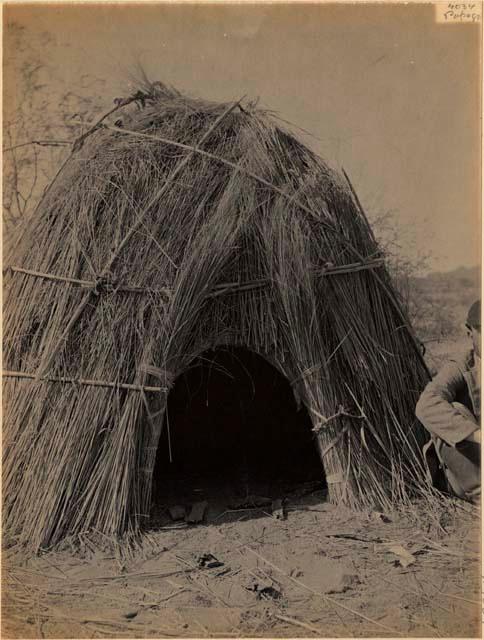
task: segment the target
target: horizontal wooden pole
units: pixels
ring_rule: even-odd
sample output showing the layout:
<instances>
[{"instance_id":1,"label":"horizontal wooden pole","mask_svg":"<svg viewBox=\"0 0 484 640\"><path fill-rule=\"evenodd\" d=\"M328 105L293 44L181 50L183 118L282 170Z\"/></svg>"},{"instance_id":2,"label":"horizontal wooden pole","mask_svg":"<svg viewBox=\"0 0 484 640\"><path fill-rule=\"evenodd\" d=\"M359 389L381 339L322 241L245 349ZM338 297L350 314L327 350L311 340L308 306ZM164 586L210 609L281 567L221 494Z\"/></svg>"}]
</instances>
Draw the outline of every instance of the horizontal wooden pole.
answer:
<instances>
[{"instance_id":1,"label":"horizontal wooden pole","mask_svg":"<svg viewBox=\"0 0 484 640\"><path fill-rule=\"evenodd\" d=\"M37 381L46 382L73 384L90 386L111 388L138 391L158 393L162 391L166 393L168 389L165 387L153 386L147 386L134 384L110 382L102 380L81 379L62 377L53 377L50 376L41 378ZM17 371L4 370L2 373L3 377L7 377L33 380L37 380L36 374Z\"/></svg>"},{"instance_id":2,"label":"horizontal wooden pole","mask_svg":"<svg viewBox=\"0 0 484 640\"><path fill-rule=\"evenodd\" d=\"M170 294L170 290L165 288L156 289L152 289L134 286L116 285L116 283L111 283L101 281L98 283L94 281L78 279L70 277L41 272L14 266L5 268L4 272L10 271L15 273L19 273L56 282L66 283L85 288L95 289L97 286L101 286L108 284L113 292L117 291L133 293L150 294L162 294L168 297Z\"/></svg>"},{"instance_id":3,"label":"horizontal wooden pole","mask_svg":"<svg viewBox=\"0 0 484 640\"><path fill-rule=\"evenodd\" d=\"M173 295L173 291L166 287L158 289L113 284L79 279L47 273L37 271L14 266L5 268L4 272L10 271L14 273L18 273L55 282L71 284L80 287L94 289L98 286L110 285L110 290L115 291L145 294L161 294L169 298ZM384 262L383 258L378 258L364 262L360 262L337 266L331 265L312 270L313 275L320 277L342 275L383 266ZM234 291L242 291L266 286L271 283L271 279L261 279L244 282L236 282L222 283L215 285L207 297L216 297Z\"/></svg>"},{"instance_id":4,"label":"horizontal wooden pole","mask_svg":"<svg viewBox=\"0 0 484 640\"><path fill-rule=\"evenodd\" d=\"M35 277L49 280L57 282L66 282L72 284L80 286L89 287L94 286L95 282L84 280L64 276L60 276L53 274L45 273L23 268L14 266L10 266L3 270L5 274L9 271L16 273L20 273L31 276Z\"/></svg>"},{"instance_id":5,"label":"horizontal wooden pole","mask_svg":"<svg viewBox=\"0 0 484 640\"><path fill-rule=\"evenodd\" d=\"M353 273L364 270L372 269L384 266L384 258L376 258L367 261L335 266L332 265L313 270L315 274L323 277L328 275L329 276Z\"/></svg>"}]
</instances>

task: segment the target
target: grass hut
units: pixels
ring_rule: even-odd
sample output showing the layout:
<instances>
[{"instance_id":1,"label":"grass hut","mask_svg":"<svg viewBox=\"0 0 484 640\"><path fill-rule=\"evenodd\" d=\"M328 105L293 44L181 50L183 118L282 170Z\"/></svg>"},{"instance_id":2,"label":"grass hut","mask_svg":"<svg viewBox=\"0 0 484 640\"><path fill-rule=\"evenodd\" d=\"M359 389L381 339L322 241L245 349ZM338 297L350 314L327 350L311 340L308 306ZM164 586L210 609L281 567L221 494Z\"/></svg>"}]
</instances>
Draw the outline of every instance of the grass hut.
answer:
<instances>
[{"instance_id":1,"label":"grass hut","mask_svg":"<svg viewBox=\"0 0 484 640\"><path fill-rule=\"evenodd\" d=\"M139 531L150 509L151 480L168 394L177 378L201 352L226 344L243 346L267 358L290 381L294 392L310 413L331 500L352 506L387 505L403 500L415 490L423 477L419 447L422 433L414 417L414 406L428 374L370 226L347 178L332 169L287 131L276 117L252 104L218 104L190 99L156 82L121 102L73 145L72 153L44 195L31 223L22 235L5 276L4 337L4 527L7 537L35 549L56 543L66 536L94 528L110 536Z\"/></svg>"}]
</instances>

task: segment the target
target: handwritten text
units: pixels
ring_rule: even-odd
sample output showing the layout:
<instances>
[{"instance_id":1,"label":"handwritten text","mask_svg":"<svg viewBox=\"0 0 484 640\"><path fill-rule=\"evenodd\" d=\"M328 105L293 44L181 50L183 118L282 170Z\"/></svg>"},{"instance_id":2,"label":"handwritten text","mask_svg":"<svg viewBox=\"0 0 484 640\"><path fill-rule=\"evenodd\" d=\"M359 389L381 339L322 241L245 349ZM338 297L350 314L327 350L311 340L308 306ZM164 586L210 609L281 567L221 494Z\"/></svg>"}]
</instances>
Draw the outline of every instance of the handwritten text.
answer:
<instances>
[{"instance_id":1,"label":"handwritten text","mask_svg":"<svg viewBox=\"0 0 484 640\"><path fill-rule=\"evenodd\" d=\"M455 23L469 22L474 23L480 22L482 11L482 2L446 2L444 3L436 3L437 20L440 22Z\"/></svg>"}]
</instances>

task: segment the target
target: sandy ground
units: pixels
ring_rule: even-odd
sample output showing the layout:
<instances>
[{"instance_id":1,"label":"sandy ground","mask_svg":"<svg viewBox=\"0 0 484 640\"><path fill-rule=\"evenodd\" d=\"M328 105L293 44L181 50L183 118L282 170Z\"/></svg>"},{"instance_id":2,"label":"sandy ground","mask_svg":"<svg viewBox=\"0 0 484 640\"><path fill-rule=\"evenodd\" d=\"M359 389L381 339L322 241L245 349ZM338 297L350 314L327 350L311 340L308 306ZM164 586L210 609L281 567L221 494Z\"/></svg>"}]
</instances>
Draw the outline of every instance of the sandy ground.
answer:
<instances>
[{"instance_id":1,"label":"sandy ground","mask_svg":"<svg viewBox=\"0 0 484 640\"><path fill-rule=\"evenodd\" d=\"M437 510L421 504L396 514L354 513L327 503L322 490L293 491L286 503L287 519L277 519L271 512L271 505L239 511L210 502L203 524L173 523L165 512L158 512L140 546L130 553L119 547L114 554L102 540L80 536L75 545L30 559L12 551L4 555L3 623L2 636L7 638L196 637L385 637L392 636L461 637L480 636L479 604L480 600L479 517L470 505L450 499Z\"/></svg>"}]
</instances>

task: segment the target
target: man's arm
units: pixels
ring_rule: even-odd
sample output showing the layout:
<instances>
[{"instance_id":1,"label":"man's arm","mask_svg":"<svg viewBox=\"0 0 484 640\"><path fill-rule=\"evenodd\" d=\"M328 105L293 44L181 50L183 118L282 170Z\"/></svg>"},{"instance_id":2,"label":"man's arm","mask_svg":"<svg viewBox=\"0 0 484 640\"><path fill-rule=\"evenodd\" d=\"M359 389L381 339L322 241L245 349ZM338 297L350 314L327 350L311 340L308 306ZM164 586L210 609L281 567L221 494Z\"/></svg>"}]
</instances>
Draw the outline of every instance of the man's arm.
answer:
<instances>
[{"instance_id":1,"label":"man's arm","mask_svg":"<svg viewBox=\"0 0 484 640\"><path fill-rule=\"evenodd\" d=\"M444 366L435 378L427 385L416 406L416 416L430 433L440 438L448 444L455 447L458 443L469 438L479 427L478 423L465 417L456 409L451 404L457 400L459 390L465 387L466 383L461 370L456 363L451 362Z\"/></svg>"}]
</instances>

